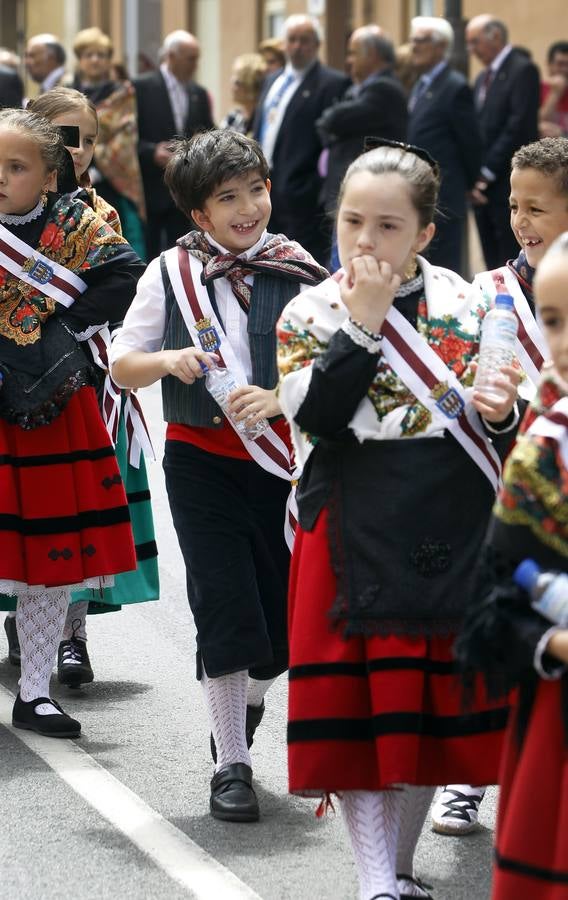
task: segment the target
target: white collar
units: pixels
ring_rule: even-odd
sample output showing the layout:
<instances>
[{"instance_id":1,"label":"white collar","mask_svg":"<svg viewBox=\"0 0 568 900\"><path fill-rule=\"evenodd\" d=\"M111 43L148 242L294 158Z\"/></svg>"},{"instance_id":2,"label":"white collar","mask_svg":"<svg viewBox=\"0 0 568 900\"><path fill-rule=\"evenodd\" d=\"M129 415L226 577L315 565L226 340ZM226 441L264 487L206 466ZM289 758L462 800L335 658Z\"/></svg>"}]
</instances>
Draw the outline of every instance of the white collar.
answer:
<instances>
[{"instance_id":1,"label":"white collar","mask_svg":"<svg viewBox=\"0 0 568 900\"><path fill-rule=\"evenodd\" d=\"M265 229L257 242L253 246L238 254L238 257L246 260L253 258L264 245L267 239L267 230ZM205 236L208 242L217 249L224 255L230 254L232 252L221 245L208 232L204 232Z\"/></svg>"},{"instance_id":2,"label":"white collar","mask_svg":"<svg viewBox=\"0 0 568 900\"><path fill-rule=\"evenodd\" d=\"M497 56L493 61L490 66L491 71L495 74L499 69L513 48L511 44L507 44L500 52Z\"/></svg>"},{"instance_id":3,"label":"white collar","mask_svg":"<svg viewBox=\"0 0 568 900\"><path fill-rule=\"evenodd\" d=\"M47 92L56 85L58 81L64 73L65 69L64 66L60 66L50 72L42 82L40 88L42 92Z\"/></svg>"},{"instance_id":4,"label":"white collar","mask_svg":"<svg viewBox=\"0 0 568 900\"><path fill-rule=\"evenodd\" d=\"M45 208L46 204L46 200L41 197L35 207L26 213L21 215L15 214L0 214L0 224L7 225L21 225L29 223L40 216Z\"/></svg>"}]
</instances>

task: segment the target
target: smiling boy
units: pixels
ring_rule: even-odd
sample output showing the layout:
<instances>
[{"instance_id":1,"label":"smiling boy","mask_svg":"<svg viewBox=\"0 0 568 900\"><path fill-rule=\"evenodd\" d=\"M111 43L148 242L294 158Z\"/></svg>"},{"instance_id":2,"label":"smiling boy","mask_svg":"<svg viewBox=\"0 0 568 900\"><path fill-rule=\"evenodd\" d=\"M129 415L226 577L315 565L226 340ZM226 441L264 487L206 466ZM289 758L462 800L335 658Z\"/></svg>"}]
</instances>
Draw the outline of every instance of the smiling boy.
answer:
<instances>
[{"instance_id":1,"label":"smiling boy","mask_svg":"<svg viewBox=\"0 0 568 900\"><path fill-rule=\"evenodd\" d=\"M197 629L197 669L210 719L216 770L211 783L210 811L215 818L237 822L258 820L258 804L253 788L249 747L264 711L264 694L274 679L287 668L286 599L289 558L283 527L291 473L289 436L275 392L277 382L275 325L286 303L305 287L323 281L327 274L298 243L265 232L271 211L267 163L257 142L230 130L214 130L177 142L164 176L177 206L199 227L149 265L111 353L112 376L124 387L138 388L162 379L163 411L167 426L164 465L169 502L187 572L188 599ZM232 412L251 423L267 417L271 426L259 443L241 438L207 391L203 374L216 365L228 364L241 385L231 396Z\"/></svg>"}]
</instances>

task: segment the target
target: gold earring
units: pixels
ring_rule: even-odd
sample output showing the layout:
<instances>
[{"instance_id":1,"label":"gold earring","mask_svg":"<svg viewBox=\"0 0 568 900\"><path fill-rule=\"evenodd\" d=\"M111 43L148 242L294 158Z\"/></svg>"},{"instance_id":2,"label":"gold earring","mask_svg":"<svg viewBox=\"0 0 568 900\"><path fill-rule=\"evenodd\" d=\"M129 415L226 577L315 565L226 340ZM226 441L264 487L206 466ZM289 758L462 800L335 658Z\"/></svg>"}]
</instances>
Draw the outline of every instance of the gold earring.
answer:
<instances>
[{"instance_id":1,"label":"gold earring","mask_svg":"<svg viewBox=\"0 0 568 900\"><path fill-rule=\"evenodd\" d=\"M417 255L415 251L413 251L406 267L403 273L403 281L409 281L413 279L416 275L417 271Z\"/></svg>"},{"instance_id":2,"label":"gold earring","mask_svg":"<svg viewBox=\"0 0 568 900\"><path fill-rule=\"evenodd\" d=\"M48 199L48 197L47 190L44 189L41 194L40 196L40 200L42 207L45 207L47 203Z\"/></svg>"}]
</instances>

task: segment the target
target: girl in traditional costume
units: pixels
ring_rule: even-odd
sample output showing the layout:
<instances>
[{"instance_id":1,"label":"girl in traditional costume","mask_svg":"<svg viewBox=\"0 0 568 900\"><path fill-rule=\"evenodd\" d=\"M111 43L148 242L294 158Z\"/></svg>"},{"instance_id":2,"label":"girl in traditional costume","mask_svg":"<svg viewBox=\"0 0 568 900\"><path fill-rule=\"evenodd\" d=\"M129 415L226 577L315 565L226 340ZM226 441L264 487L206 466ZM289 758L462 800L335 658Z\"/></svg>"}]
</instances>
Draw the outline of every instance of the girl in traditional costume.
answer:
<instances>
[{"instance_id":1,"label":"girl in traditional costume","mask_svg":"<svg viewBox=\"0 0 568 900\"><path fill-rule=\"evenodd\" d=\"M486 303L492 304L496 293L504 292L513 295L518 321L517 357L527 378L520 389L521 396L528 400L534 398L543 362L547 355L546 340L536 317L533 295L533 280L537 267L554 240L568 228L568 141L563 138L545 138L522 147L513 155L511 179L511 227L521 248L518 257L497 269L479 274L474 280L474 285L482 291ZM479 805L485 793L484 787L461 784L447 784L432 809L432 828L439 833L458 835L468 833L477 826Z\"/></svg>"},{"instance_id":2,"label":"girl in traditional costume","mask_svg":"<svg viewBox=\"0 0 568 900\"><path fill-rule=\"evenodd\" d=\"M512 575L519 563L530 557L545 571L556 573L568 572L568 232L553 244L539 265L535 278L535 300L552 361L543 367L538 393L527 411L516 444L505 465L502 488L493 511L470 615L458 644L458 654L464 666L484 671L495 697L518 686L518 694L508 726L501 769L492 900L565 900L568 882L568 630L552 624L531 608L529 595L514 583Z\"/></svg>"},{"instance_id":3,"label":"girl in traditional costume","mask_svg":"<svg viewBox=\"0 0 568 900\"><path fill-rule=\"evenodd\" d=\"M13 715L13 725L49 735L76 736L81 730L78 722L65 714L49 695L49 680L58 649L71 590L85 587L104 588L115 574L135 568L136 563L126 499L115 455L98 409L92 362L80 346L109 321L124 316L143 266L126 242L80 200L54 196L58 168L62 166L65 152L59 131L39 115L23 110L0 111L0 370L2 377L0 397L0 592L17 596L16 620L21 650L22 673Z\"/></svg>"},{"instance_id":4,"label":"girl in traditional costume","mask_svg":"<svg viewBox=\"0 0 568 900\"><path fill-rule=\"evenodd\" d=\"M413 874L414 849L435 788L452 771L459 781L495 781L508 704L489 702L478 683L473 711L464 716L451 644L461 621L470 573L486 528L500 474L499 452L506 451L514 434L517 369L502 369L502 399L494 400L471 389L484 305L480 296L454 272L432 266L418 254L432 240L438 183L438 168L423 150L388 142L352 162L343 182L337 221L338 245L343 269L337 275L294 299L285 309L278 328L281 407L291 424L297 458L304 470L297 490L300 528L294 546L289 597L290 680L288 741L290 791L303 795L339 793L359 873L361 900L431 896Z\"/></svg>"},{"instance_id":5,"label":"girl in traditional costume","mask_svg":"<svg viewBox=\"0 0 568 900\"><path fill-rule=\"evenodd\" d=\"M117 576L114 585L101 592L90 589L73 592L58 653L58 681L73 688L93 681L94 676L87 647L86 616L90 614L120 609L122 605L157 600L159 596L158 564L149 488L142 449L151 454L151 447L137 397L118 390L107 375L99 393L101 411L114 444L128 500L138 563L136 570ZM80 186L73 195L84 201L120 235L120 220L115 209L90 186L87 174L92 161L97 139L97 112L92 103L80 92L69 88L57 88L40 96L28 108L63 128L74 127L79 131L77 146L67 146L74 164L75 178ZM105 372L107 350L101 332L91 340L90 350ZM17 661L17 647L14 623L9 617L5 625L8 636L10 657ZM0 598L0 606L9 607L11 601Z\"/></svg>"}]
</instances>

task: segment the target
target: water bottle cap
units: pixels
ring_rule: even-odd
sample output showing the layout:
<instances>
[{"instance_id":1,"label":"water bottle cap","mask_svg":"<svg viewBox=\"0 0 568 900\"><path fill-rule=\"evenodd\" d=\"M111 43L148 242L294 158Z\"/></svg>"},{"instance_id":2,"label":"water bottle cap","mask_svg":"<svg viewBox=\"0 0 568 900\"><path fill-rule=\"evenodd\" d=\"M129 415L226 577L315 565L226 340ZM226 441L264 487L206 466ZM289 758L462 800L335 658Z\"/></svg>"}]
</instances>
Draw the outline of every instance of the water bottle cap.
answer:
<instances>
[{"instance_id":1,"label":"water bottle cap","mask_svg":"<svg viewBox=\"0 0 568 900\"><path fill-rule=\"evenodd\" d=\"M509 294L503 293L498 293L495 298L495 307L500 308L514 309L514 301L513 297Z\"/></svg>"},{"instance_id":2,"label":"water bottle cap","mask_svg":"<svg viewBox=\"0 0 568 900\"><path fill-rule=\"evenodd\" d=\"M541 573L541 570L538 564L532 559L526 559L518 565L513 575L513 579L517 585L518 585L528 592L531 590Z\"/></svg>"}]
</instances>

